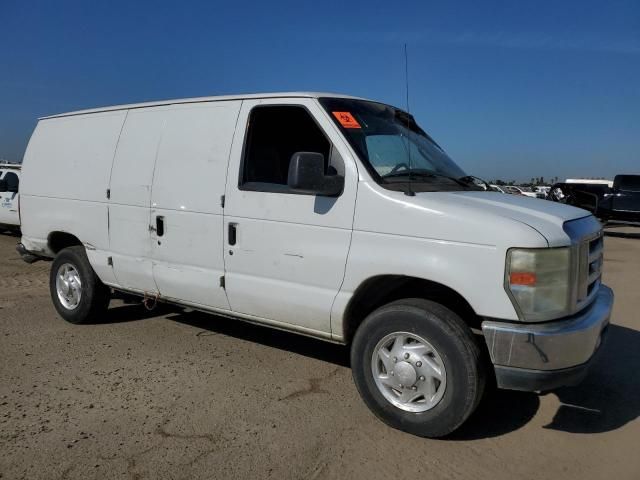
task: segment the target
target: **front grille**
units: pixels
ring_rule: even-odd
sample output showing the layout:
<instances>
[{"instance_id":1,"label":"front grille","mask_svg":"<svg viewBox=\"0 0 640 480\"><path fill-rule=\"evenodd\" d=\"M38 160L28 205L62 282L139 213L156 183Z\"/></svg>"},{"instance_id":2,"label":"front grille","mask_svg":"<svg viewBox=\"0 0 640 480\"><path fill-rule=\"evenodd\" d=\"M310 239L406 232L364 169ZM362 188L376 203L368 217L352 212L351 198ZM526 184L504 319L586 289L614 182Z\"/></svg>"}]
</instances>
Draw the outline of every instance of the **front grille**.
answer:
<instances>
[{"instance_id":1,"label":"front grille","mask_svg":"<svg viewBox=\"0 0 640 480\"><path fill-rule=\"evenodd\" d=\"M590 302L597 291L601 280L603 259L603 240L602 229L595 234L582 240L578 246L578 279L577 304L578 309Z\"/></svg>"},{"instance_id":2,"label":"front grille","mask_svg":"<svg viewBox=\"0 0 640 480\"><path fill-rule=\"evenodd\" d=\"M572 313L576 313L591 304L598 292L601 280L603 261L603 236L602 225L593 215L563 223L563 229L571 240L572 250L572 263L573 279L571 300L570 304Z\"/></svg>"}]
</instances>

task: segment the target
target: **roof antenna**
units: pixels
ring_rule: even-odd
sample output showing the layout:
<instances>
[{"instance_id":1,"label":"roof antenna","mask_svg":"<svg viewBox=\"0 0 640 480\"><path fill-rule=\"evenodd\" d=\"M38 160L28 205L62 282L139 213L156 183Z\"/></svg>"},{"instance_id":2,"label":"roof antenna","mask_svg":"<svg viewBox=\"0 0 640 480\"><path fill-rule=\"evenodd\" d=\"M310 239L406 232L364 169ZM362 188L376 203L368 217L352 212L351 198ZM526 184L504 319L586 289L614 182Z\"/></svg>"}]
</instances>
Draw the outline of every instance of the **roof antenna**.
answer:
<instances>
[{"instance_id":1,"label":"roof antenna","mask_svg":"<svg viewBox=\"0 0 640 480\"><path fill-rule=\"evenodd\" d=\"M411 145L409 137L410 129L410 121L409 92L408 65L407 45L405 42L404 46L405 68L405 81L406 99L407 121L407 144L409 173L408 182L408 187L406 191L405 190L405 195L410 196L415 196L412 186L412 172L411 149Z\"/></svg>"}]
</instances>

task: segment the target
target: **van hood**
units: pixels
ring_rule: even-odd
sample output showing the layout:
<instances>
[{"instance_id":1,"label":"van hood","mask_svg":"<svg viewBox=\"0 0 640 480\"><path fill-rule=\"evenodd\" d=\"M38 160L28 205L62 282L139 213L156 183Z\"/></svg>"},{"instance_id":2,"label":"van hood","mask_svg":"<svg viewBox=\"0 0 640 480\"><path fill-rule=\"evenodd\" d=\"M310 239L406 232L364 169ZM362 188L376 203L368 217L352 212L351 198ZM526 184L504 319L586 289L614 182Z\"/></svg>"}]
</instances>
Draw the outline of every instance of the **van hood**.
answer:
<instances>
[{"instance_id":1,"label":"van hood","mask_svg":"<svg viewBox=\"0 0 640 480\"><path fill-rule=\"evenodd\" d=\"M588 211L578 208L550 201L523 196L506 194L497 192L475 191L467 191L463 192L439 192L442 201L452 207L462 207L471 211L481 209L484 213L514 220L525 224L536 230L546 239L550 246L561 246L567 244L568 238L563 229L563 223L592 215Z\"/></svg>"},{"instance_id":2,"label":"van hood","mask_svg":"<svg viewBox=\"0 0 640 480\"><path fill-rule=\"evenodd\" d=\"M416 192L414 196L407 196L403 192L387 190L363 181L358 191L357 209L354 221L354 230L408 236L436 241L509 248L514 247L528 248L557 247L570 245L572 240L564 229L564 223L591 216L589 211L546 200L487 191L427 192ZM600 228L596 221L590 228Z\"/></svg>"}]
</instances>

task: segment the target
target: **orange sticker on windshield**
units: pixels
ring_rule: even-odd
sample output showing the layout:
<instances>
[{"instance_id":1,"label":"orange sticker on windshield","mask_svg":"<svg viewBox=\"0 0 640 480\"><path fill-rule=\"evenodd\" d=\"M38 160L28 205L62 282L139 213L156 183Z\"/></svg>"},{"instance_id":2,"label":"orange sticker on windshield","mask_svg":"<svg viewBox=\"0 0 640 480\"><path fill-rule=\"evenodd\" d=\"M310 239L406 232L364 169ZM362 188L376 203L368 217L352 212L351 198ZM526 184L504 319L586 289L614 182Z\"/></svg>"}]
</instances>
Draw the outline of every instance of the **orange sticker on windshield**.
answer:
<instances>
[{"instance_id":1,"label":"orange sticker on windshield","mask_svg":"<svg viewBox=\"0 0 640 480\"><path fill-rule=\"evenodd\" d=\"M339 122L343 128L361 128L360 124L357 121L350 112L340 112L334 111L332 113Z\"/></svg>"}]
</instances>

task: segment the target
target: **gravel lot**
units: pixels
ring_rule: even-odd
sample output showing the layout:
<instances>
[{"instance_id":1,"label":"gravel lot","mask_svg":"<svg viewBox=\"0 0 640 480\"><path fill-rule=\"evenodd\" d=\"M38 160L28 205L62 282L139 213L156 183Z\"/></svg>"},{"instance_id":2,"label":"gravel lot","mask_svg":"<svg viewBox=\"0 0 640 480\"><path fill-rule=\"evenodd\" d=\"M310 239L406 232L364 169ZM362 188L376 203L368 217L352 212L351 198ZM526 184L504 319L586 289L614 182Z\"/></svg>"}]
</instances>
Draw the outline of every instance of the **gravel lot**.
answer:
<instances>
[{"instance_id":1,"label":"gravel lot","mask_svg":"<svg viewBox=\"0 0 640 480\"><path fill-rule=\"evenodd\" d=\"M107 478L279 478L383 478L492 479L639 479L640 403L640 238L607 236L604 279L616 292L616 307L607 340L590 375L581 386L543 395L494 391L460 432L448 440L424 440L387 428L367 411L352 382L347 348L203 314L165 308L150 313L138 306L113 302L105 323L81 326L68 325L56 315L48 294L49 263L24 264L13 249L19 238L0 233L0 477L36 479Z\"/></svg>"}]
</instances>

